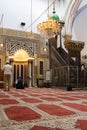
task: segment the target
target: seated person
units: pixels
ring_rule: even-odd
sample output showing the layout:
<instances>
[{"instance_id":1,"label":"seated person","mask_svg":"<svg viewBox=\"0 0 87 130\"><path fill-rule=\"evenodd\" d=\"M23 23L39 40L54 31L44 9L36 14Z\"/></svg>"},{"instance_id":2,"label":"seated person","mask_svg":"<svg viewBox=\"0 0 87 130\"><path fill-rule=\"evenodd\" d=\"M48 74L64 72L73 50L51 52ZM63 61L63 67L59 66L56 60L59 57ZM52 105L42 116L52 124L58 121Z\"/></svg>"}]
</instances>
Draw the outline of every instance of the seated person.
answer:
<instances>
[{"instance_id":1,"label":"seated person","mask_svg":"<svg viewBox=\"0 0 87 130\"><path fill-rule=\"evenodd\" d=\"M16 88L19 89L24 89L23 81L22 77L19 77L16 84Z\"/></svg>"}]
</instances>

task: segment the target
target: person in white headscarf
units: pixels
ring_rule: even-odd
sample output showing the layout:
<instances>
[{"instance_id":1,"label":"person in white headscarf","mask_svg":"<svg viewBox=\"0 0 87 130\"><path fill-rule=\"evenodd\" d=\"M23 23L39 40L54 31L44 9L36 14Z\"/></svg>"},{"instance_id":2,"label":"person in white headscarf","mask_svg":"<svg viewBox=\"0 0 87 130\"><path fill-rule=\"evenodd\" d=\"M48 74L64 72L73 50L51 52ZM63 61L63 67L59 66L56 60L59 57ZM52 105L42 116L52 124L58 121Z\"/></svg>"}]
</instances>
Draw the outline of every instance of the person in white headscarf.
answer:
<instances>
[{"instance_id":1,"label":"person in white headscarf","mask_svg":"<svg viewBox=\"0 0 87 130\"><path fill-rule=\"evenodd\" d=\"M6 66L5 64L3 68L4 72L4 83L5 81L4 86L5 90L8 90L9 92L11 85L11 79L12 71L12 67L9 62L10 61L6 61Z\"/></svg>"}]
</instances>

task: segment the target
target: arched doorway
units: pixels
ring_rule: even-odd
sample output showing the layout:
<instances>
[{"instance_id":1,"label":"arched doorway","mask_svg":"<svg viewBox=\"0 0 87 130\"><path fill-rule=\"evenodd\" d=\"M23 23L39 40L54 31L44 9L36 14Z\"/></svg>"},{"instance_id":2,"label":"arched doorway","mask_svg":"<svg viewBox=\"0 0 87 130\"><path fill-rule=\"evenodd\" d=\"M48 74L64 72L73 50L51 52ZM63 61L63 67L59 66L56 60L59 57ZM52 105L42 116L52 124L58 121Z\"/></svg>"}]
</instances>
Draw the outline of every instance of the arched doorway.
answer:
<instances>
[{"instance_id":1,"label":"arched doorway","mask_svg":"<svg viewBox=\"0 0 87 130\"><path fill-rule=\"evenodd\" d=\"M21 49L20 49L15 52L12 65L13 65L13 83L15 86L15 83L19 76L20 78L20 75L23 79L23 83L24 81L25 86L29 86L29 83L28 76L32 77L32 60L29 60L29 56L27 52L25 50ZM31 68L29 68L29 67L31 63ZM32 85L32 80L31 83Z\"/></svg>"}]
</instances>

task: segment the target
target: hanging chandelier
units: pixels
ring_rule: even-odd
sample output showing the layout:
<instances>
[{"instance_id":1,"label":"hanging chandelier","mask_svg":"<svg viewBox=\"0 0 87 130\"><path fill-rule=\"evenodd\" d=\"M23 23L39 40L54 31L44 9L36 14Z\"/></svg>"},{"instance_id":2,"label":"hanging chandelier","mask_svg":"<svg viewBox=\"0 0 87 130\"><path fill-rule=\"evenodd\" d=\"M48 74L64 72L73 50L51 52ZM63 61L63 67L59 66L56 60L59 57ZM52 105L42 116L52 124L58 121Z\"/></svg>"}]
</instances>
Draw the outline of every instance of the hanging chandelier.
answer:
<instances>
[{"instance_id":1,"label":"hanging chandelier","mask_svg":"<svg viewBox=\"0 0 87 130\"><path fill-rule=\"evenodd\" d=\"M58 31L59 33L61 28L60 27L60 23L57 21L59 20L53 19L49 16L49 0L48 1L48 16L46 21L42 21L44 22L38 24L37 29L40 33L42 37L46 38L44 39L49 39L55 36L56 34L57 36ZM55 7L55 4L53 3L54 4L53 7L53 14L55 11L54 12Z\"/></svg>"},{"instance_id":2,"label":"hanging chandelier","mask_svg":"<svg viewBox=\"0 0 87 130\"><path fill-rule=\"evenodd\" d=\"M55 36L56 34L57 36L57 34L60 30L60 26L58 25L60 25L57 21L52 19L48 16L48 19L47 20L43 22L38 24L37 28L40 33L44 38L49 39Z\"/></svg>"}]
</instances>

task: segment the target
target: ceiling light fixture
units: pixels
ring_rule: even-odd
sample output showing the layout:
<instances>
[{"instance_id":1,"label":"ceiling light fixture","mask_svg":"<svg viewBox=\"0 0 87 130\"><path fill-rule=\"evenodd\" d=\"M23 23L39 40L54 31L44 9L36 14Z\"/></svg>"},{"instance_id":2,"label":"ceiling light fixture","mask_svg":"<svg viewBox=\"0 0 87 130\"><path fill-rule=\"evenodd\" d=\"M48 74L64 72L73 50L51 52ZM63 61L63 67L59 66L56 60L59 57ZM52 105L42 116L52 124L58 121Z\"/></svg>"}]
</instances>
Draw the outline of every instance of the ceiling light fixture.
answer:
<instances>
[{"instance_id":1,"label":"ceiling light fixture","mask_svg":"<svg viewBox=\"0 0 87 130\"><path fill-rule=\"evenodd\" d=\"M48 13L47 20L43 22L38 24L37 29L40 33L42 36L43 37L46 39L49 39L55 36L53 35L57 35L58 32L60 32L61 27L60 29L60 24L57 20L53 19L49 16L49 0L48 1ZM54 8L54 7L53 6L53 8Z\"/></svg>"},{"instance_id":2,"label":"ceiling light fixture","mask_svg":"<svg viewBox=\"0 0 87 130\"><path fill-rule=\"evenodd\" d=\"M31 26L30 24L31 29L29 33L28 31L28 36L32 37L31 38L35 35L34 34L32 31L32 0L31 1Z\"/></svg>"}]
</instances>

